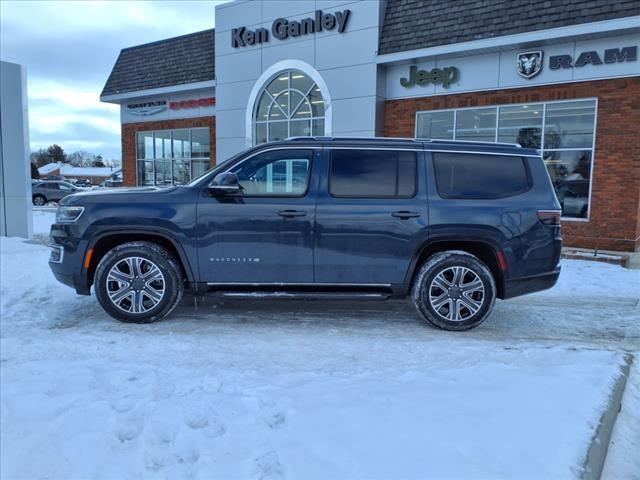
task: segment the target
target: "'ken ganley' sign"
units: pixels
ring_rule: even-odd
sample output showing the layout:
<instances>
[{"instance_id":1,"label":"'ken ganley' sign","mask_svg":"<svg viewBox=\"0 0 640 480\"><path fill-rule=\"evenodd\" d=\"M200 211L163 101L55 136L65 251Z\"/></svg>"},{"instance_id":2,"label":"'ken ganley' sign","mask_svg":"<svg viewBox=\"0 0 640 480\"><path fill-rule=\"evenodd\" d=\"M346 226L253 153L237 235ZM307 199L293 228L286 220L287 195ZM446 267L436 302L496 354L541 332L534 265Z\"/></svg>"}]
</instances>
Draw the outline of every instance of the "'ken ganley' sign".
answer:
<instances>
[{"instance_id":1,"label":"'ken ganley' sign","mask_svg":"<svg viewBox=\"0 0 640 480\"><path fill-rule=\"evenodd\" d=\"M274 20L271 27L271 34L277 39L281 40L292 37L317 33L325 30L329 31L337 28L338 33L344 33L351 11L347 9L341 12L329 13L324 13L320 10L315 11L314 19L310 17L298 21L281 18ZM231 29L231 43L233 48L249 46L269 42L269 31L265 28L259 28L255 30L250 30L245 27Z\"/></svg>"}]
</instances>

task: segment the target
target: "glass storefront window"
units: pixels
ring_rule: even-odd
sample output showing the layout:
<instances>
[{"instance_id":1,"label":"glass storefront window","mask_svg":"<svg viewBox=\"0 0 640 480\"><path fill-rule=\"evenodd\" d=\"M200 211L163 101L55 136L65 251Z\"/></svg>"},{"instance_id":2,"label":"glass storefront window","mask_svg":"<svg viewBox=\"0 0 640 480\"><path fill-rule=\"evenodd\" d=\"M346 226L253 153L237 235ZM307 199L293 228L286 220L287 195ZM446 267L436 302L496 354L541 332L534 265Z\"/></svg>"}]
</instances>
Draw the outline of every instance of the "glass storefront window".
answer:
<instances>
[{"instance_id":1,"label":"glass storefront window","mask_svg":"<svg viewBox=\"0 0 640 480\"><path fill-rule=\"evenodd\" d=\"M495 141L496 131L496 107L462 110L456 111L456 124L455 135L456 139L474 141Z\"/></svg>"},{"instance_id":2,"label":"glass storefront window","mask_svg":"<svg viewBox=\"0 0 640 480\"><path fill-rule=\"evenodd\" d=\"M196 128L191 130L191 157L195 158L210 157L210 143L209 128Z\"/></svg>"},{"instance_id":3,"label":"glass storefront window","mask_svg":"<svg viewBox=\"0 0 640 480\"><path fill-rule=\"evenodd\" d=\"M563 210L563 218L588 219L596 116L596 99L563 101L448 110L416 112L416 138L449 139L517 143L524 147L539 150L543 157Z\"/></svg>"},{"instance_id":4,"label":"glass storefront window","mask_svg":"<svg viewBox=\"0 0 640 480\"><path fill-rule=\"evenodd\" d=\"M541 144L542 126L544 105L540 104L535 104L531 105L520 105L499 107L498 142L517 143L526 148L541 149Z\"/></svg>"},{"instance_id":5,"label":"glass storefront window","mask_svg":"<svg viewBox=\"0 0 640 480\"><path fill-rule=\"evenodd\" d=\"M324 135L324 127L325 103L318 86L308 75L296 70L288 70L280 73L270 80L259 95L255 105L254 124L254 145L283 139L293 136L319 136Z\"/></svg>"},{"instance_id":6,"label":"glass storefront window","mask_svg":"<svg viewBox=\"0 0 640 480\"><path fill-rule=\"evenodd\" d=\"M595 100L589 100L585 101L577 101L553 103L548 104L546 108L545 119L545 149L572 148L591 148L593 143L595 116Z\"/></svg>"},{"instance_id":7,"label":"glass storefront window","mask_svg":"<svg viewBox=\"0 0 640 480\"><path fill-rule=\"evenodd\" d=\"M192 129L183 129L141 132L136 133L137 179L137 185L154 185L159 186L172 185L183 185L205 172L209 168L210 158L210 143L209 128L194 128Z\"/></svg>"},{"instance_id":8,"label":"glass storefront window","mask_svg":"<svg viewBox=\"0 0 640 480\"><path fill-rule=\"evenodd\" d=\"M425 112L418 115L417 119L416 138L440 139L453 139L454 131L454 116L455 112L453 110L449 111L443 111Z\"/></svg>"},{"instance_id":9,"label":"glass storefront window","mask_svg":"<svg viewBox=\"0 0 640 480\"><path fill-rule=\"evenodd\" d=\"M546 150L544 154L544 159L552 181L556 188L556 192L563 211L563 216L575 218L587 218L589 202L589 189L591 173L592 154L591 150Z\"/></svg>"}]
</instances>

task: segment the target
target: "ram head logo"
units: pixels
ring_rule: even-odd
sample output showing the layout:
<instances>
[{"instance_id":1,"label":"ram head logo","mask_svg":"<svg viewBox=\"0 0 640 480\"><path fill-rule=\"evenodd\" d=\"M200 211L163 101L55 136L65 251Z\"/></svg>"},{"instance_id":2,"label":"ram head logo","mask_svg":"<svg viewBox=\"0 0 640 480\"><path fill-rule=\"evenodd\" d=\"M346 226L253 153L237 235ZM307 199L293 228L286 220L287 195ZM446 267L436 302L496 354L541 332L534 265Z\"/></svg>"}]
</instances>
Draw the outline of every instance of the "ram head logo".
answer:
<instances>
[{"instance_id":1,"label":"ram head logo","mask_svg":"<svg viewBox=\"0 0 640 480\"><path fill-rule=\"evenodd\" d=\"M517 71L520 76L529 79L534 77L541 71L542 67L543 51L532 51L530 52L525 52L517 54Z\"/></svg>"}]
</instances>

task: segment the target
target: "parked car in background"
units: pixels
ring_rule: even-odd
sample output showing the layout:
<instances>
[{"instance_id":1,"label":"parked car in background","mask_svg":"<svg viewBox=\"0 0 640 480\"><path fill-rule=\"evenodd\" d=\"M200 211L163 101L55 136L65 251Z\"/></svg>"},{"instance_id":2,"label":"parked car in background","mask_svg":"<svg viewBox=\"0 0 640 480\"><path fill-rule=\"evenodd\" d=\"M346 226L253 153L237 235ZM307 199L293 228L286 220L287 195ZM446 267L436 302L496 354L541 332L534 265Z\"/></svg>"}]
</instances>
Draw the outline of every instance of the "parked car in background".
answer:
<instances>
[{"instance_id":1,"label":"parked car in background","mask_svg":"<svg viewBox=\"0 0 640 480\"><path fill-rule=\"evenodd\" d=\"M49 202L58 202L63 198L74 193L76 193L87 190L65 181L56 181L46 180L44 181L38 181L32 184L32 200L34 205L39 206L45 205Z\"/></svg>"},{"instance_id":2,"label":"parked car in background","mask_svg":"<svg viewBox=\"0 0 640 480\"><path fill-rule=\"evenodd\" d=\"M99 184L99 187L107 188L122 187L123 185L123 181L119 179L107 179L109 180L105 180Z\"/></svg>"},{"instance_id":3,"label":"parked car in background","mask_svg":"<svg viewBox=\"0 0 640 480\"><path fill-rule=\"evenodd\" d=\"M431 325L448 330L465 330L479 325L491 312L496 298L505 299L553 287L558 278L561 246L560 207L540 153L511 144L402 139L305 137L261 145L241 153L185 186L91 190L62 200L51 229L51 269L58 280L75 288L79 294L89 294L92 286L102 307L112 316L125 322L149 322L166 316L177 305L186 287L196 294L265 295L320 298L411 298L416 308Z\"/></svg>"}]
</instances>

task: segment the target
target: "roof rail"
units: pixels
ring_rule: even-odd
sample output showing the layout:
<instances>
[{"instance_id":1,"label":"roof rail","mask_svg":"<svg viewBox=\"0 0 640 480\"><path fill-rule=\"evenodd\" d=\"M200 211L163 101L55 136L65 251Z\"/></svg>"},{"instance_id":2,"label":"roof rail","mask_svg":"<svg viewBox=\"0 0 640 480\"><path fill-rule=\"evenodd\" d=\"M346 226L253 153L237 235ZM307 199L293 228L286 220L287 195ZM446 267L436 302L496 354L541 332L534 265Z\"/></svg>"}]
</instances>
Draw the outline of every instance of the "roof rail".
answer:
<instances>
[{"instance_id":1,"label":"roof rail","mask_svg":"<svg viewBox=\"0 0 640 480\"><path fill-rule=\"evenodd\" d=\"M405 141L422 142L422 139L418 139L406 137L381 137L359 136L361 137L353 136L344 136L346 137L338 136L294 136L283 139L286 141L320 141L343 140L356 140L354 141L363 140L388 140Z\"/></svg>"},{"instance_id":2,"label":"roof rail","mask_svg":"<svg viewBox=\"0 0 640 480\"><path fill-rule=\"evenodd\" d=\"M435 139L431 139L423 138L425 139L416 138L416 141L421 141L431 143L455 144L459 143L469 145L478 145L501 146L506 146L517 147L522 148L519 143L499 142L484 141L466 140L457 140Z\"/></svg>"},{"instance_id":3,"label":"roof rail","mask_svg":"<svg viewBox=\"0 0 640 480\"><path fill-rule=\"evenodd\" d=\"M464 140L431 139L427 138L386 137L351 137L317 136L293 136L285 139L285 141L321 141L344 140L350 140L354 141L365 140L380 140L382 141L389 140L426 143L439 144L462 144L471 146L475 145L480 146L506 146L522 148L519 143L499 142Z\"/></svg>"}]
</instances>

